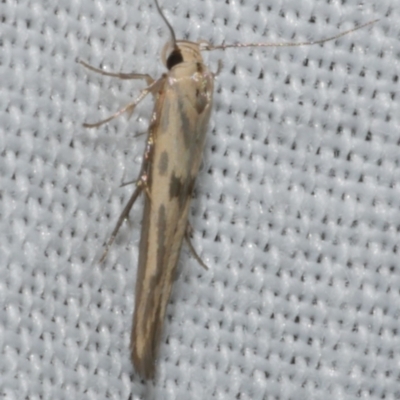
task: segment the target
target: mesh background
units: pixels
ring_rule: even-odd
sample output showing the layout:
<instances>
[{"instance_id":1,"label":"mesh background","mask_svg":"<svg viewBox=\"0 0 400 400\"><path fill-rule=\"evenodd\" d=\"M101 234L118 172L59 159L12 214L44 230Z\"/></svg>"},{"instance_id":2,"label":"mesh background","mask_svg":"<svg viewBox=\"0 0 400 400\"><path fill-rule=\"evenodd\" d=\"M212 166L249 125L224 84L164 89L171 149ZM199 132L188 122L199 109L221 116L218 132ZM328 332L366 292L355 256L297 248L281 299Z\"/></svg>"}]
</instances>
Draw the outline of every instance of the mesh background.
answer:
<instances>
[{"instance_id":1,"label":"mesh background","mask_svg":"<svg viewBox=\"0 0 400 400\"><path fill-rule=\"evenodd\" d=\"M132 100L144 83L121 81L93 73L76 64L77 57L109 71L139 71L157 77L164 71L158 56L169 34L151 2L110 0L54 1L9 0L1 2L0 75L0 197L0 397L7 399L354 399L400 399L400 362L399 347L400 277L398 247L400 240L400 118L399 113L400 3L387 0L373 2L313 0L228 0L164 1L162 5L179 38L210 40L214 43L319 39L379 17L378 24L321 46L259 50L232 50L205 55L214 71L220 58L224 67L216 79L215 103L201 171L192 208L193 244L211 269L204 271L184 247L164 329L155 382L143 383L131 367L128 349L132 314L142 205L140 200L131 211L131 224L123 227L103 266L95 262L133 188L118 186L137 177L144 147L146 129L152 102L148 98L129 119L124 116L96 130L83 129L82 121L99 121Z\"/></svg>"}]
</instances>

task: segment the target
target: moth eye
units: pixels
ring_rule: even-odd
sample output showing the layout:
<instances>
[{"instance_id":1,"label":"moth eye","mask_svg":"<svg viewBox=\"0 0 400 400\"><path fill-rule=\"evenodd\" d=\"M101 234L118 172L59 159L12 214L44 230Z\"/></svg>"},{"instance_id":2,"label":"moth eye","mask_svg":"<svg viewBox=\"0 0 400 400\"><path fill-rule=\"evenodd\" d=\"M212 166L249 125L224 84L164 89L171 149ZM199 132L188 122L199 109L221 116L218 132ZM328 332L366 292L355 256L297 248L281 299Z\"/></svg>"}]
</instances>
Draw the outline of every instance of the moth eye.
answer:
<instances>
[{"instance_id":1,"label":"moth eye","mask_svg":"<svg viewBox=\"0 0 400 400\"><path fill-rule=\"evenodd\" d=\"M176 65L183 62L183 59L182 54L180 50L174 50L168 57L166 64L166 65L169 71L170 70Z\"/></svg>"}]
</instances>

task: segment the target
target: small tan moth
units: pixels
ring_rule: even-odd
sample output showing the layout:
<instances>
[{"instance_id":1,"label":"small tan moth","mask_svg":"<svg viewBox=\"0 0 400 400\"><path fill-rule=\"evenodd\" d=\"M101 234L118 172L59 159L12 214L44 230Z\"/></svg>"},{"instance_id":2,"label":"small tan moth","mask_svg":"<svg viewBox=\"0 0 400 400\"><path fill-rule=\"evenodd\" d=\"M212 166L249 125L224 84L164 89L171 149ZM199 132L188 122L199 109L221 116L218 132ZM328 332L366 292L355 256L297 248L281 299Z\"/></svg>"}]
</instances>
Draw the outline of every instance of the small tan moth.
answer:
<instances>
[{"instance_id":1,"label":"small tan moth","mask_svg":"<svg viewBox=\"0 0 400 400\"><path fill-rule=\"evenodd\" d=\"M154 97L155 102L148 133L147 144L140 173L135 190L120 216L100 260L103 261L121 226L139 195L144 192L144 207L140 245L139 262L136 283L135 306L130 348L133 363L138 373L144 378L148 379L154 376L156 358L166 310L170 296L181 247L184 238L188 239L188 214L195 181L200 166L207 128L212 106L214 73L210 71L204 63L200 51L205 50L225 49L231 47L254 47L297 46L319 44L338 38L375 22L375 20L329 38L311 42L293 43L265 43L212 46L203 42L196 43L183 40L176 40L174 31L160 9L158 1L154 0L156 8L166 24L171 34L171 42L164 47L162 54L162 60L168 71L156 80L146 74L125 73L108 73L81 62L88 69L109 76L125 79L145 79L148 85L141 93L137 99L110 117L97 123L83 125L89 128L97 127L126 112L132 113L136 105L150 92ZM188 240L189 245L196 258L201 261Z\"/></svg>"}]
</instances>

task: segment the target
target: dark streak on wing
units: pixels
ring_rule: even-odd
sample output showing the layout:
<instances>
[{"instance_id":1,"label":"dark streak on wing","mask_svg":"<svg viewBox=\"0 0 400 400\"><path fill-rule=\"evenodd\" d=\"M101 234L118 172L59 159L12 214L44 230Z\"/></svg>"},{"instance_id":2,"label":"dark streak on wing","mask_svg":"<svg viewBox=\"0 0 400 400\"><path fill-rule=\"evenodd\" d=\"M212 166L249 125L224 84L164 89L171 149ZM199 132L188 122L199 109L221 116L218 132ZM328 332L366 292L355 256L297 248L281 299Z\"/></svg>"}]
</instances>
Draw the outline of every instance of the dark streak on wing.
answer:
<instances>
[{"instance_id":1,"label":"dark streak on wing","mask_svg":"<svg viewBox=\"0 0 400 400\"><path fill-rule=\"evenodd\" d=\"M158 215L158 246L159 246L157 254L157 264L160 266L164 265L163 264L164 258L166 250L166 242L165 238L166 226L166 214L165 205L161 205L159 208ZM159 268L158 270L161 274L162 270L162 269ZM156 280L159 281L159 277L157 275ZM158 283L157 281L156 284Z\"/></svg>"},{"instance_id":2,"label":"dark streak on wing","mask_svg":"<svg viewBox=\"0 0 400 400\"><path fill-rule=\"evenodd\" d=\"M163 325L163 307L167 305L158 299L163 296L163 290L166 280L164 268L158 268L151 271L149 285L142 287L143 292L137 288L136 307L141 301L143 296L147 297L147 301L141 304L146 307L139 313L138 309L135 309L135 313L134 324L133 334L138 334L138 337L132 336L131 347L132 356L135 366L146 379L151 379L154 375L154 365L158 348ZM157 234L158 248L156 256L158 265L164 265L166 254L168 251L167 239L165 235L167 229L166 210L163 204L158 209L158 227ZM145 204L145 210L150 214L151 204L150 200L146 197ZM137 343L136 340L146 347L137 348ZM148 249L147 235L141 238L145 240ZM151 289L152 295L148 294Z\"/></svg>"},{"instance_id":3,"label":"dark streak on wing","mask_svg":"<svg viewBox=\"0 0 400 400\"><path fill-rule=\"evenodd\" d=\"M190 201L191 197L194 187L196 177L194 177L189 175L183 178L177 177L174 173L171 177L169 189L169 196L171 200L177 198L180 210L183 210L185 205L187 201Z\"/></svg>"},{"instance_id":4,"label":"dark streak on wing","mask_svg":"<svg viewBox=\"0 0 400 400\"><path fill-rule=\"evenodd\" d=\"M169 189L169 195L170 199L177 198L178 196L178 198L182 196L183 189L184 187L184 183L181 178L176 176L175 173L173 173L170 180Z\"/></svg>"},{"instance_id":5,"label":"dark streak on wing","mask_svg":"<svg viewBox=\"0 0 400 400\"><path fill-rule=\"evenodd\" d=\"M186 114L187 109L185 103L186 99L179 96L178 101L178 107L182 129L185 147L187 149L189 149L192 142L192 124Z\"/></svg>"},{"instance_id":6,"label":"dark streak on wing","mask_svg":"<svg viewBox=\"0 0 400 400\"><path fill-rule=\"evenodd\" d=\"M191 196L193 192L195 184L196 178L196 176L189 176L188 179L188 195Z\"/></svg>"},{"instance_id":7,"label":"dark streak on wing","mask_svg":"<svg viewBox=\"0 0 400 400\"><path fill-rule=\"evenodd\" d=\"M167 175L168 169L169 159L168 154L165 150L161 155L158 167L160 175L163 176Z\"/></svg>"}]
</instances>

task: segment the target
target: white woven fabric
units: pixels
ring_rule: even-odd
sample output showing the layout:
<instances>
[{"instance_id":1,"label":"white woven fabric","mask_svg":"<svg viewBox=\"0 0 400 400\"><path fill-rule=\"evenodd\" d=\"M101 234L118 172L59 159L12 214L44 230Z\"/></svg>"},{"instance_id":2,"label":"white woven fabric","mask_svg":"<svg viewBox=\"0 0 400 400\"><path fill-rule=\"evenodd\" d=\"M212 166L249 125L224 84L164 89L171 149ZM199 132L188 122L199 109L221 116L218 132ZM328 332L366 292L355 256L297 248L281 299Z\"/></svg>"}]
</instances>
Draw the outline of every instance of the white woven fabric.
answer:
<instances>
[{"instance_id":1,"label":"white woven fabric","mask_svg":"<svg viewBox=\"0 0 400 400\"><path fill-rule=\"evenodd\" d=\"M142 202L136 204L103 266L96 263L103 246L134 187L118 185L137 178L144 146L147 125L152 103L149 97L128 120L125 115L96 130L83 129L82 122L95 122L115 112L138 94L144 83L121 81L96 74L75 63L78 58L109 71L145 72L157 77L164 72L159 55L169 33L151 1L86 0L82 1L9 0L1 2L0 75L0 201L0 399L215 399L222 400L297 399L400 399L400 258L400 115L399 110L400 2L385 0L362 2L355 0L218 0L164 1L161 5L179 37L214 42L301 41L329 36L376 18L382 18L376 24L329 43L309 47L218 51L204 56L215 71L220 58L224 65L216 80L214 111L192 208L193 244L211 269L204 271L184 247L166 321L154 383L143 383L133 369L128 357Z\"/></svg>"}]
</instances>

